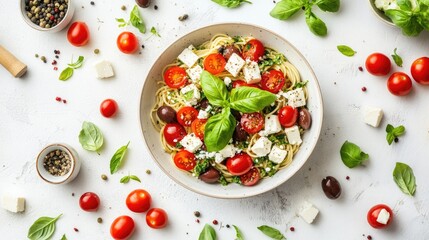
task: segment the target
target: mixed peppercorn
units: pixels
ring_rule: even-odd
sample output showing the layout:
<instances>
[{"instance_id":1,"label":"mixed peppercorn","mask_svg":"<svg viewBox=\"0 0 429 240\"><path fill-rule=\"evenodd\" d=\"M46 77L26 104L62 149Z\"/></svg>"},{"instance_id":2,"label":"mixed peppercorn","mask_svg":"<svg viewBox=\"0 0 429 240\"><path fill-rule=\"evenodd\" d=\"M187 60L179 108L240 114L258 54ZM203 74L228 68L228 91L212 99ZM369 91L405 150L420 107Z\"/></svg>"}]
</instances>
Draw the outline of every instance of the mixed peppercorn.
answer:
<instances>
[{"instance_id":1,"label":"mixed peppercorn","mask_svg":"<svg viewBox=\"0 0 429 240\"><path fill-rule=\"evenodd\" d=\"M43 28L51 28L55 26L61 22L65 16L68 8L68 0L25 0L25 9L27 17L35 24Z\"/></svg>"}]
</instances>

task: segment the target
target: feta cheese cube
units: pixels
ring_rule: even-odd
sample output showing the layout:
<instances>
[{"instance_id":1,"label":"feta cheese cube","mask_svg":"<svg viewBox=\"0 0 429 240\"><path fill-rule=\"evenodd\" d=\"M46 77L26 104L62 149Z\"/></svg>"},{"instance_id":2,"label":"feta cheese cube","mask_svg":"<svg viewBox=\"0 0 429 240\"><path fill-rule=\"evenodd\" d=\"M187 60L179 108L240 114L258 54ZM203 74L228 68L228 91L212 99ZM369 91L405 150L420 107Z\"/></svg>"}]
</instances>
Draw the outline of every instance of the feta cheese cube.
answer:
<instances>
[{"instance_id":1,"label":"feta cheese cube","mask_svg":"<svg viewBox=\"0 0 429 240\"><path fill-rule=\"evenodd\" d=\"M199 58L191 49L187 48L185 48L178 57L179 60L183 62L183 63L189 67L191 67L197 62Z\"/></svg>"},{"instance_id":2,"label":"feta cheese cube","mask_svg":"<svg viewBox=\"0 0 429 240\"><path fill-rule=\"evenodd\" d=\"M231 78L227 77L225 77L224 80L225 85L228 86L229 86L232 82Z\"/></svg>"},{"instance_id":3,"label":"feta cheese cube","mask_svg":"<svg viewBox=\"0 0 429 240\"><path fill-rule=\"evenodd\" d=\"M306 105L306 101L304 92L301 87L296 89L285 93L282 95L289 100L288 101L287 104L295 108L299 107L304 106Z\"/></svg>"},{"instance_id":4,"label":"feta cheese cube","mask_svg":"<svg viewBox=\"0 0 429 240\"><path fill-rule=\"evenodd\" d=\"M271 115L265 117L265 121L264 130L260 131L259 134L259 135L263 136L267 136L271 134L277 133L277 132L281 131L282 128L280 124L279 119L277 115Z\"/></svg>"},{"instance_id":5,"label":"feta cheese cube","mask_svg":"<svg viewBox=\"0 0 429 240\"><path fill-rule=\"evenodd\" d=\"M114 76L114 72L111 64L107 61L101 61L95 65L96 72L97 74L97 78L101 79L105 78L109 78Z\"/></svg>"},{"instance_id":6,"label":"feta cheese cube","mask_svg":"<svg viewBox=\"0 0 429 240\"><path fill-rule=\"evenodd\" d=\"M227 145L226 145L223 149L219 151L220 155L221 153L223 157L226 158L232 157L236 154L237 148L232 145L233 144L229 144Z\"/></svg>"},{"instance_id":7,"label":"feta cheese cube","mask_svg":"<svg viewBox=\"0 0 429 240\"><path fill-rule=\"evenodd\" d=\"M376 221L379 223L386 225L390 217L390 213L385 209L383 208L379 213L379 214Z\"/></svg>"},{"instance_id":8,"label":"feta cheese cube","mask_svg":"<svg viewBox=\"0 0 429 240\"><path fill-rule=\"evenodd\" d=\"M268 138L264 137L260 137L254 144L251 148L252 152L254 153L259 157L265 156L269 153L271 149L272 143Z\"/></svg>"},{"instance_id":9,"label":"feta cheese cube","mask_svg":"<svg viewBox=\"0 0 429 240\"><path fill-rule=\"evenodd\" d=\"M245 62L238 54L234 53L230 56L230 57L228 61L225 66L225 70L227 70L232 76L237 77L237 76L245 64Z\"/></svg>"},{"instance_id":10,"label":"feta cheese cube","mask_svg":"<svg viewBox=\"0 0 429 240\"><path fill-rule=\"evenodd\" d=\"M189 84L181 89L180 91L184 96L187 104L192 105L196 105L201 97L200 91L199 90L196 86L195 84Z\"/></svg>"},{"instance_id":11,"label":"feta cheese cube","mask_svg":"<svg viewBox=\"0 0 429 240\"><path fill-rule=\"evenodd\" d=\"M269 160L275 163L280 164L285 159L287 155L287 151L282 149L279 147L275 145L271 150L271 151L268 156Z\"/></svg>"},{"instance_id":12,"label":"feta cheese cube","mask_svg":"<svg viewBox=\"0 0 429 240\"><path fill-rule=\"evenodd\" d=\"M191 79L193 83L197 83L200 79L200 76L203 71L202 67L198 65L195 66L186 70L187 73Z\"/></svg>"},{"instance_id":13,"label":"feta cheese cube","mask_svg":"<svg viewBox=\"0 0 429 240\"><path fill-rule=\"evenodd\" d=\"M259 83L261 80L261 76L259 67L257 63L258 62L250 61L246 61L246 64L243 69L244 76L245 80L248 84L252 84Z\"/></svg>"},{"instance_id":14,"label":"feta cheese cube","mask_svg":"<svg viewBox=\"0 0 429 240\"><path fill-rule=\"evenodd\" d=\"M23 212L25 211L25 199L20 197L16 197L5 195L2 198L1 205L4 209L14 213Z\"/></svg>"},{"instance_id":15,"label":"feta cheese cube","mask_svg":"<svg viewBox=\"0 0 429 240\"><path fill-rule=\"evenodd\" d=\"M302 142L298 126L295 125L295 126L288 128L285 129L285 132L289 143L293 145L298 144L298 145L302 143Z\"/></svg>"},{"instance_id":16,"label":"feta cheese cube","mask_svg":"<svg viewBox=\"0 0 429 240\"><path fill-rule=\"evenodd\" d=\"M309 202L304 202L303 206L302 206L300 211L298 214L304 221L310 224L312 223L317 216L319 212L319 210Z\"/></svg>"},{"instance_id":17,"label":"feta cheese cube","mask_svg":"<svg viewBox=\"0 0 429 240\"><path fill-rule=\"evenodd\" d=\"M193 153L201 147L203 143L201 140L192 133L187 135L180 141L180 143L185 149L186 150Z\"/></svg>"},{"instance_id":18,"label":"feta cheese cube","mask_svg":"<svg viewBox=\"0 0 429 240\"><path fill-rule=\"evenodd\" d=\"M370 107L366 107L364 110L364 122L369 125L374 127L378 127L383 117L383 113L382 109L378 108Z\"/></svg>"}]
</instances>

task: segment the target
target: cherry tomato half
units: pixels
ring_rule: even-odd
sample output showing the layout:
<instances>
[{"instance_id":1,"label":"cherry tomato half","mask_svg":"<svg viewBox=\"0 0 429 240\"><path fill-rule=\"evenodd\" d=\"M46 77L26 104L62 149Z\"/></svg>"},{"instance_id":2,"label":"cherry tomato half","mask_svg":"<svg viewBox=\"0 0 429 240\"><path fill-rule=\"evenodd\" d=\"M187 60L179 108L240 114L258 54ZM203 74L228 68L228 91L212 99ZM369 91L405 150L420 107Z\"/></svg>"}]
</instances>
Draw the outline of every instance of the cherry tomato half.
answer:
<instances>
[{"instance_id":1,"label":"cherry tomato half","mask_svg":"<svg viewBox=\"0 0 429 240\"><path fill-rule=\"evenodd\" d=\"M136 52L139 47L139 42L137 38L133 33L129 32L123 32L119 34L117 40L117 45L120 51L126 54L131 54L135 52Z\"/></svg>"},{"instance_id":2,"label":"cherry tomato half","mask_svg":"<svg viewBox=\"0 0 429 240\"><path fill-rule=\"evenodd\" d=\"M100 199L99 199L98 195L92 192L87 192L83 194L82 195L79 200L79 204L82 210L86 211L91 212L97 211L100 203Z\"/></svg>"},{"instance_id":3,"label":"cherry tomato half","mask_svg":"<svg viewBox=\"0 0 429 240\"><path fill-rule=\"evenodd\" d=\"M142 189L136 189L129 194L126 199L126 204L129 209L130 210L134 212L139 213L145 212L150 208L151 202L151 195L146 191Z\"/></svg>"},{"instance_id":4,"label":"cherry tomato half","mask_svg":"<svg viewBox=\"0 0 429 240\"><path fill-rule=\"evenodd\" d=\"M197 120L198 113L198 109L197 111L194 107L186 106L181 108L180 108L177 113L177 119L179 123L183 126L189 127L196 118Z\"/></svg>"},{"instance_id":5,"label":"cherry tomato half","mask_svg":"<svg viewBox=\"0 0 429 240\"><path fill-rule=\"evenodd\" d=\"M82 22L76 22L72 23L68 30L67 34L67 38L70 43L75 46L78 47L86 45L88 42L90 37L90 33L86 23Z\"/></svg>"},{"instance_id":6,"label":"cherry tomato half","mask_svg":"<svg viewBox=\"0 0 429 240\"><path fill-rule=\"evenodd\" d=\"M194 120L191 125L192 132L194 133L196 137L200 138L202 141L204 138L204 134L205 126L207 122L207 119L198 119L198 118Z\"/></svg>"},{"instance_id":7,"label":"cherry tomato half","mask_svg":"<svg viewBox=\"0 0 429 240\"><path fill-rule=\"evenodd\" d=\"M211 73L212 74L218 74L224 71L226 63L226 61L222 54L218 53L214 53L209 55L204 59L204 69Z\"/></svg>"},{"instance_id":8,"label":"cherry tomato half","mask_svg":"<svg viewBox=\"0 0 429 240\"><path fill-rule=\"evenodd\" d=\"M178 66L174 66L169 68L164 72L164 80L167 85L171 88L173 88L177 89L183 86L187 83L188 80L186 70Z\"/></svg>"},{"instance_id":9,"label":"cherry tomato half","mask_svg":"<svg viewBox=\"0 0 429 240\"><path fill-rule=\"evenodd\" d=\"M409 94L412 88L412 82L409 76L406 74L402 72L394 72L389 78L387 82L387 87L390 92L394 95L399 96L403 96Z\"/></svg>"},{"instance_id":10,"label":"cherry tomato half","mask_svg":"<svg viewBox=\"0 0 429 240\"><path fill-rule=\"evenodd\" d=\"M125 215L117 218L113 221L111 225L110 232L111 236L116 240L125 240L132 236L135 226L134 220L130 217Z\"/></svg>"},{"instance_id":11,"label":"cherry tomato half","mask_svg":"<svg viewBox=\"0 0 429 240\"><path fill-rule=\"evenodd\" d=\"M411 74L415 81L421 84L425 85L429 85L429 58L427 57L422 57L418 59L417 59L412 63L411 70Z\"/></svg>"},{"instance_id":12,"label":"cherry tomato half","mask_svg":"<svg viewBox=\"0 0 429 240\"><path fill-rule=\"evenodd\" d=\"M162 209L158 208L152 208L154 209L150 209L146 215L146 222L148 226L155 229L159 229L163 228L167 225L168 221L168 216L166 212Z\"/></svg>"},{"instance_id":13,"label":"cherry tomato half","mask_svg":"<svg viewBox=\"0 0 429 240\"><path fill-rule=\"evenodd\" d=\"M280 124L284 127L290 127L294 125L295 125L296 122L298 117L298 109L290 106L284 106L279 110L278 115L279 120Z\"/></svg>"},{"instance_id":14,"label":"cherry tomato half","mask_svg":"<svg viewBox=\"0 0 429 240\"><path fill-rule=\"evenodd\" d=\"M244 59L249 59L249 60L258 62L260 58L264 55L265 49L264 45L258 40L257 39L253 39L249 41L243 46L242 53L242 55Z\"/></svg>"},{"instance_id":15,"label":"cherry tomato half","mask_svg":"<svg viewBox=\"0 0 429 240\"><path fill-rule=\"evenodd\" d=\"M100 111L103 116L107 118L113 117L116 113L118 109L118 105L116 101L112 99L107 99L103 101L100 106Z\"/></svg>"},{"instance_id":16,"label":"cherry tomato half","mask_svg":"<svg viewBox=\"0 0 429 240\"><path fill-rule=\"evenodd\" d=\"M163 132L164 137L167 143L172 146L176 146L178 142L180 142L187 134L187 133L183 126L177 123L169 123L165 125Z\"/></svg>"},{"instance_id":17,"label":"cherry tomato half","mask_svg":"<svg viewBox=\"0 0 429 240\"><path fill-rule=\"evenodd\" d=\"M274 69L267 72L266 72L262 75L261 86L262 89L270 92L275 94L279 92L283 87L285 84L285 78L283 72Z\"/></svg>"},{"instance_id":18,"label":"cherry tomato half","mask_svg":"<svg viewBox=\"0 0 429 240\"><path fill-rule=\"evenodd\" d=\"M196 159L194 154L186 150L181 150L175 154L174 159L173 159L175 164L178 168L186 171L190 171L191 170L195 167L196 163Z\"/></svg>"},{"instance_id":19,"label":"cherry tomato half","mask_svg":"<svg viewBox=\"0 0 429 240\"><path fill-rule=\"evenodd\" d=\"M373 53L367 57L365 64L367 71L373 75L378 76L384 76L388 74L390 72L391 68L391 62L389 58L385 55L381 53Z\"/></svg>"},{"instance_id":20,"label":"cherry tomato half","mask_svg":"<svg viewBox=\"0 0 429 240\"><path fill-rule=\"evenodd\" d=\"M248 172L240 176L240 178L242 185L247 186L252 186L256 184L260 179L260 174L258 169L254 167L252 167Z\"/></svg>"},{"instance_id":21,"label":"cherry tomato half","mask_svg":"<svg viewBox=\"0 0 429 240\"><path fill-rule=\"evenodd\" d=\"M378 204L373 207L368 211L367 218L368 223L374 228L376 228L378 229L387 227L392 221L393 217L393 213L390 207L384 204ZM383 209L388 212L389 216L389 217L386 223L385 224L376 220L378 219L380 213Z\"/></svg>"},{"instance_id":22,"label":"cherry tomato half","mask_svg":"<svg viewBox=\"0 0 429 240\"><path fill-rule=\"evenodd\" d=\"M252 158L246 153L239 153L232 157L227 159L226 165L229 172L233 175L238 176L242 175L246 173L252 168L253 164Z\"/></svg>"},{"instance_id":23,"label":"cherry tomato half","mask_svg":"<svg viewBox=\"0 0 429 240\"><path fill-rule=\"evenodd\" d=\"M259 132L263 127L264 125L264 119L261 113L257 112L253 112L255 113L244 113L241 118L240 122L242 127L247 133L252 134Z\"/></svg>"},{"instance_id":24,"label":"cherry tomato half","mask_svg":"<svg viewBox=\"0 0 429 240\"><path fill-rule=\"evenodd\" d=\"M232 82L232 87L235 88L241 87L244 86L259 88L259 86L255 84L249 84L246 82L242 80L236 80Z\"/></svg>"}]
</instances>

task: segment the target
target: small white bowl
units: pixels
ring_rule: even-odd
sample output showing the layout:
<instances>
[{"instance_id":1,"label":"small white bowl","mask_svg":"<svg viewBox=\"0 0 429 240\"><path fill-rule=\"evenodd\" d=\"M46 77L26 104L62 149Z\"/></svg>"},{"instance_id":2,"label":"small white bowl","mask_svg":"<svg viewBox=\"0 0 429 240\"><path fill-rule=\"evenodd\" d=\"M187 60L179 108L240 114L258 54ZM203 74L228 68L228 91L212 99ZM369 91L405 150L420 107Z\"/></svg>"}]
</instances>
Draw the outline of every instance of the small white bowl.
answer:
<instances>
[{"instance_id":1,"label":"small white bowl","mask_svg":"<svg viewBox=\"0 0 429 240\"><path fill-rule=\"evenodd\" d=\"M378 9L375 5L375 0L369 0L369 2L374 13L380 20L387 24L391 26L395 26L395 25L389 17L385 15L385 14L382 10Z\"/></svg>"},{"instance_id":2,"label":"small white bowl","mask_svg":"<svg viewBox=\"0 0 429 240\"><path fill-rule=\"evenodd\" d=\"M73 5L73 0L68 0L68 8L66 13L62 21L55 26L50 28L43 28L36 24L31 21L28 17L26 13L25 6L25 0L21 0L20 2L21 14L25 22L31 27L39 31L46 32L56 32L60 31L66 27L71 21L72 20L75 8L74 3Z\"/></svg>"},{"instance_id":3,"label":"small white bowl","mask_svg":"<svg viewBox=\"0 0 429 240\"><path fill-rule=\"evenodd\" d=\"M72 147L67 144L61 143L53 144L47 146L41 151L37 157L36 164L36 168L39 176L45 181L52 184L63 184L71 182L78 174L80 170L81 165L81 161L80 161L77 153ZM52 151L56 150L60 150L65 152L69 155L71 162L71 167L68 173L62 176L55 176L51 174L45 169L43 165L45 156Z\"/></svg>"}]
</instances>

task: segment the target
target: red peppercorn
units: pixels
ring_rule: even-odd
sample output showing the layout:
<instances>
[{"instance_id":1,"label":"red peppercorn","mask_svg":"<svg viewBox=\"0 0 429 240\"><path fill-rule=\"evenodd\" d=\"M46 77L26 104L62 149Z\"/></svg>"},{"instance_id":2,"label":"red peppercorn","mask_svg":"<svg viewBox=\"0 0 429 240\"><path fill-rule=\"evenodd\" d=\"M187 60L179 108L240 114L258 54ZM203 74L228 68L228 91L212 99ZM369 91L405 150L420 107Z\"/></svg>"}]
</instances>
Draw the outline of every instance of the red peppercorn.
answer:
<instances>
[{"instance_id":1,"label":"red peppercorn","mask_svg":"<svg viewBox=\"0 0 429 240\"><path fill-rule=\"evenodd\" d=\"M60 97L56 97L55 100L59 102L62 100Z\"/></svg>"},{"instance_id":2,"label":"red peppercorn","mask_svg":"<svg viewBox=\"0 0 429 240\"><path fill-rule=\"evenodd\" d=\"M64 99L62 100L64 104L68 103L66 102L68 101Z\"/></svg>"},{"instance_id":3,"label":"red peppercorn","mask_svg":"<svg viewBox=\"0 0 429 240\"><path fill-rule=\"evenodd\" d=\"M52 65L56 65L57 63L56 59L55 61L54 59L52 62Z\"/></svg>"},{"instance_id":4,"label":"red peppercorn","mask_svg":"<svg viewBox=\"0 0 429 240\"><path fill-rule=\"evenodd\" d=\"M74 228L74 231L76 232L80 231L76 228Z\"/></svg>"},{"instance_id":5,"label":"red peppercorn","mask_svg":"<svg viewBox=\"0 0 429 240\"><path fill-rule=\"evenodd\" d=\"M368 240L372 240L372 236L370 235L368 235L367 238Z\"/></svg>"},{"instance_id":6,"label":"red peppercorn","mask_svg":"<svg viewBox=\"0 0 429 240\"><path fill-rule=\"evenodd\" d=\"M59 69L56 67L52 68L56 71Z\"/></svg>"},{"instance_id":7,"label":"red peppercorn","mask_svg":"<svg viewBox=\"0 0 429 240\"><path fill-rule=\"evenodd\" d=\"M290 231L293 231L291 232L295 231L295 228L294 227L290 227Z\"/></svg>"},{"instance_id":8,"label":"red peppercorn","mask_svg":"<svg viewBox=\"0 0 429 240\"><path fill-rule=\"evenodd\" d=\"M364 67L360 66L358 67L359 71L363 72L363 68Z\"/></svg>"},{"instance_id":9,"label":"red peppercorn","mask_svg":"<svg viewBox=\"0 0 429 240\"><path fill-rule=\"evenodd\" d=\"M52 22L55 18L53 15L51 15L50 19Z\"/></svg>"},{"instance_id":10,"label":"red peppercorn","mask_svg":"<svg viewBox=\"0 0 429 240\"><path fill-rule=\"evenodd\" d=\"M200 223L200 220L198 219L195 220L197 221L195 222Z\"/></svg>"},{"instance_id":11,"label":"red peppercorn","mask_svg":"<svg viewBox=\"0 0 429 240\"><path fill-rule=\"evenodd\" d=\"M364 93L367 89L366 87L362 87L361 89Z\"/></svg>"},{"instance_id":12,"label":"red peppercorn","mask_svg":"<svg viewBox=\"0 0 429 240\"><path fill-rule=\"evenodd\" d=\"M346 176L346 180L349 180L351 178L348 176Z\"/></svg>"},{"instance_id":13,"label":"red peppercorn","mask_svg":"<svg viewBox=\"0 0 429 240\"><path fill-rule=\"evenodd\" d=\"M215 221L214 219L212 223L215 225L219 224L218 223L218 222L215 218Z\"/></svg>"}]
</instances>

